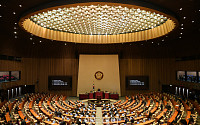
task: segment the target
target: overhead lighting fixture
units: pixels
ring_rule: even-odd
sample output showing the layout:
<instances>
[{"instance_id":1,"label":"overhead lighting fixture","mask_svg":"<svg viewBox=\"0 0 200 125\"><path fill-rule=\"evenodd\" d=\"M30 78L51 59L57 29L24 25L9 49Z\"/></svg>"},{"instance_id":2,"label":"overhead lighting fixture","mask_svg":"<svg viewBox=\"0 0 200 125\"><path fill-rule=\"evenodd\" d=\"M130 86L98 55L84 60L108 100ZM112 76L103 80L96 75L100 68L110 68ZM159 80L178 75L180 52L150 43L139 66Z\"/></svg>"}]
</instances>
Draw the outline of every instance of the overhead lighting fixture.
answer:
<instances>
[{"instance_id":1,"label":"overhead lighting fixture","mask_svg":"<svg viewBox=\"0 0 200 125\"><path fill-rule=\"evenodd\" d=\"M13 12L14 16L16 13L17 12Z\"/></svg>"},{"instance_id":2,"label":"overhead lighting fixture","mask_svg":"<svg viewBox=\"0 0 200 125\"><path fill-rule=\"evenodd\" d=\"M38 41L41 43L43 41Z\"/></svg>"},{"instance_id":3,"label":"overhead lighting fixture","mask_svg":"<svg viewBox=\"0 0 200 125\"><path fill-rule=\"evenodd\" d=\"M178 37L181 39L183 37Z\"/></svg>"},{"instance_id":4,"label":"overhead lighting fixture","mask_svg":"<svg viewBox=\"0 0 200 125\"><path fill-rule=\"evenodd\" d=\"M183 26L183 24L180 25Z\"/></svg>"},{"instance_id":5,"label":"overhead lighting fixture","mask_svg":"<svg viewBox=\"0 0 200 125\"><path fill-rule=\"evenodd\" d=\"M0 14L0 19L2 17Z\"/></svg>"},{"instance_id":6,"label":"overhead lighting fixture","mask_svg":"<svg viewBox=\"0 0 200 125\"><path fill-rule=\"evenodd\" d=\"M182 35L184 33L179 33Z\"/></svg>"},{"instance_id":7,"label":"overhead lighting fixture","mask_svg":"<svg viewBox=\"0 0 200 125\"><path fill-rule=\"evenodd\" d=\"M19 6L20 7L22 7L21 3Z\"/></svg>"},{"instance_id":8,"label":"overhead lighting fixture","mask_svg":"<svg viewBox=\"0 0 200 125\"><path fill-rule=\"evenodd\" d=\"M67 45L66 42L65 45Z\"/></svg>"},{"instance_id":9,"label":"overhead lighting fixture","mask_svg":"<svg viewBox=\"0 0 200 125\"><path fill-rule=\"evenodd\" d=\"M194 21L191 22L194 23Z\"/></svg>"},{"instance_id":10,"label":"overhead lighting fixture","mask_svg":"<svg viewBox=\"0 0 200 125\"><path fill-rule=\"evenodd\" d=\"M183 19L186 19L186 17L183 17Z\"/></svg>"},{"instance_id":11,"label":"overhead lighting fixture","mask_svg":"<svg viewBox=\"0 0 200 125\"><path fill-rule=\"evenodd\" d=\"M179 9L182 10L182 8Z\"/></svg>"},{"instance_id":12,"label":"overhead lighting fixture","mask_svg":"<svg viewBox=\"0 0 200 125\"><path fill-rule=\"evenodd\" d=\"M147 37L143 39L138 38L134 39L126 39L129 41L119 41L118 36L117 35L121 36L124 34L129 34L133 36L137 34L138 36L138 33L142 35L141 38L143 38L144 32L154 32L153 28L154 29L158 28L166 34L173 30L176 26L175 22L178 21L174 18L165 14L161 12L156 12L151 9L133 5L126 4L98 2L92 2L90 3L82 3L70 5L70 4L38 11L21 18L20 24L25 30L34 34L34 35L49 39L61 41L81 42L86 43L111 43L104 40L103 36L104 37L111 37L112 41L115 39L114 43L129 42L140 41L150 39L152 39L160 36L164 34L152 35L147 35ZM60 34L67 35L68 37L61 37L57 38L45 33L54 34ZM70 36L74 38L80 38L80 40L68 40L69 37ZM101 39L95 40L96 35L103 37ZM169 27L167 26L171 27L166 31L164 27ZM36 32L39 31L44 31L46 28L46 32ZM34 28L28 28L33 26L34 24ZM89 40L83 40L84 38ZM83 37L88 36L90 37Z\"/></svg>"},{"instance_id":13,"label":"overhead lighting fixture","mask_svg":"<svg viewBox=\"0 0 200 125\"><path fill-rule=\"evenodd\" d=\"M29 39L32 40L32 38Z\"/></svg>"},{"instance_id":14,"label":"overhead lighting fixture","mask_svg":"<svg viewBox=\"0 0 200 125\"><path fill-rule=\"evenodd\" d=\"M17 34L17 32L14 32L14 34Z\"/></svg>"},{"instance_id":15,"label":"overhead lighting fixture","mask_svg":"<svg viewBox=\"0 0 200 125\"><path fill-rule=\"evenodd\" d=\"M35 14L29 18L30 20L41 27L56 31L73 33L77 34L92 35L112 35L130 33L142 31L150 29L152 29L159 26L167 21L167 17L165 17L165 16L148 11L134 8L127 8L119 6L97 5L92 5L88 6L79 6L67 8L60 8L45 12Z\"/></svg>"},{"instance_id":16,"label":"overhead lighting fixture","mask_svg":"<svg viewBox=\"0 0 200 125\"><path fill-rule=\"evenodd\" d=\"M16 35L15 38L18 38Z\"/></svg>"},{"instance_id":17,"label":"overhead lighting fixture","mask_svg":"<svg viewBox=\"0 0 200 125\"><path fill-rule=\"evenodd\" d=\"M17 25L17 23L14 24Z\"/></svg>"}]
</instances>

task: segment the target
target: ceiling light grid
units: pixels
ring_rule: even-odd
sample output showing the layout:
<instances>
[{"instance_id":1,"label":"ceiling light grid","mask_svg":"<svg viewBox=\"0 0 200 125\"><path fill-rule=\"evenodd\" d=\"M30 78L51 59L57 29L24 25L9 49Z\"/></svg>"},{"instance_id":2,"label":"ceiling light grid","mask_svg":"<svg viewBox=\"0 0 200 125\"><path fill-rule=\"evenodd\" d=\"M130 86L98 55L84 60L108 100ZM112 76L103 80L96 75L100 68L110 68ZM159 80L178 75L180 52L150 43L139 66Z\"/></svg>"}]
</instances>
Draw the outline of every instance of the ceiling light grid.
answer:
<instances>
[{"instance_id":1,"label":"ceiling light grid","mask_svg":"<svg viewBox=\"0 0 200 125\"><path fill-rule=\"evenodd\" d=\"M54 9L50 11L39 13L36 14L30 17L30 20L40 26L51 30L78 34L93 35L110 35L130 33L142 31L155 28L155 27L159 26L164 23L168 20L165 16L158 14L157 13L148 11L137 8L138 9L119 6L99 5L91 5L89 6L79 6L66 8L66 7L62 8Z\"/></svg>"}]
</instances>

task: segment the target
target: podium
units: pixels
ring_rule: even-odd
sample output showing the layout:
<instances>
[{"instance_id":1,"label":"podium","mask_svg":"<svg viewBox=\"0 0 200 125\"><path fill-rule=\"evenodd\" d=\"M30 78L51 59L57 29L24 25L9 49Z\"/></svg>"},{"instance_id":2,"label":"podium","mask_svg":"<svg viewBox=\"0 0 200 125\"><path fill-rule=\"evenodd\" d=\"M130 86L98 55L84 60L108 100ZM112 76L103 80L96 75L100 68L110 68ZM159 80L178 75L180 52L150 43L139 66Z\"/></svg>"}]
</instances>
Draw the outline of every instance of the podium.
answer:
<instances>
[{"instance_id":1,"label":"podium","mask_svg":"<svg viewBox=\"0 0 200 125\"><path fill-rule=\"evenodd\" d=\"M104 99L109 99L110 97L110 93L109 92L105 92L104 95L105 96Z\"/></svg>"},{"instance_id":2,"label":"podium","mask_svg":"<svg viewBox=\"0 0 200 125\"><path fill-rule=\"evenodd\" d=\"M100 97L98 98L102 97L100 98L103 99L103 91L98 91L96 92L95 93L95 98L96 100L99 95Z\"/></svg>"},{"instance_id":3,"label":"podium","mask_svg":"<svg viewBox=\"0 0 200 125\"><path fill-rule=\"evenodd\" d=\"M79 100L88 99L88 94L79 94Z\"/></svg>"},{"instance_id":4,"label":"podium","mask_svg":"<svg viewBox=\"0 0 200 125\"><path fill-rule=\"evenodd\" d=\"M94 94L95 93L91 92L89 94L89 99L93 99L94 98Z\"/></svg>"},{"instance_id":5,"label":"podium","mask_svg":"<svg viewBox=\"0 0 200 125\"><path fill-rule=\"evenodd\" d=\"M110 94L110 99L113 99L118 100L119 98L119 94Z\"/></svg>"}]
</instances>

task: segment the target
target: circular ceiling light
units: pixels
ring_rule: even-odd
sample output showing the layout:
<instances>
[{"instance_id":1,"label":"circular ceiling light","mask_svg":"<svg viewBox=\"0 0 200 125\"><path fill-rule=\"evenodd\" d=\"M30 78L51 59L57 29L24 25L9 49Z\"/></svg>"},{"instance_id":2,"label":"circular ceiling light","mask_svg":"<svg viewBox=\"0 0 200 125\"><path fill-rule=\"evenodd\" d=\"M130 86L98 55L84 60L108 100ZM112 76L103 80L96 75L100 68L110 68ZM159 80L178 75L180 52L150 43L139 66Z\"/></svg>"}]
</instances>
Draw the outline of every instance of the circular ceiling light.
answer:
<instances>
[{"instance_id":1,"label":"circular ceiling light","mask_svg":"<svg viewBox=\"0 0 200 125\"><path fill-rule=\"evenodd\" d=\"M167 34L173 30L176 26L176 20L168 15L159 11L154 10L149 8L142 7L134 5L114 3L96 2L92 2L90 3L86 3L72 4L60 6L49 8L32 13L25 16L21 18L19 23L26 31L31 33L37 36L49 39L61 41L81 43L89 43L100 44L115 43L132 42L146 40L156 38Z\"/></svg>"}]
</instances>

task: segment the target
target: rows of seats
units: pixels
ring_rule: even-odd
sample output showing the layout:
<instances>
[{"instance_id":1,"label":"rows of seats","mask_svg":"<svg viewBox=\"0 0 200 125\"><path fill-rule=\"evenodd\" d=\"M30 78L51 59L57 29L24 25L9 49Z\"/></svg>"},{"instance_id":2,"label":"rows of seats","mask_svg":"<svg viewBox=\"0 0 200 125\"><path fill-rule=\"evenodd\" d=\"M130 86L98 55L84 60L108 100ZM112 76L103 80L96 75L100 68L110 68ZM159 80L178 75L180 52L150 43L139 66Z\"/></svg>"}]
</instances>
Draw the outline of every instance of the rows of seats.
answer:
<instances>
[{"instance_id":1,"label":"rows of seats","mask_svg":"<svg viewBox=\"0 0 200 125\"><path fill-rule=\"evenodd\" d=\"M102 112L103 124L132 124L147 125L152 124L159 125L161 124L166 125L183 123L184 124L195 124L197 119L197 113L196 111L199 107L198 103L194 101L190 101L177 96L164 93L150 93L146 94L137 94L133 96L125 97L125 100L119 100L113 103L109 104L102 104ZM3 123L20 123L18 124L24 123L28 125L35 124L47 124L51 125L66 124L95 124L96 118L96 104L86 104L78 100L73 101L71 100L67 100L67 96L62 95L44 94L35 94L27 94L17 100L12 101L5 101L0 104L1 108L0 107L1 117L0 122Z\"/></svg>"},{"instance_id":2,"label":"rows of seats","mask_svg":"<svg viewBox=\"0 0 200 125\"><path fill-rule=\"evenodd\" d=\"M166 125L173 124L178 124L182 123L185 124L184 121L188 124L194 124L196 123L197 115L194 111L191 115L192 110L187 107L192 107L191 103L187 105L184 100L179 101L181 100L176 99L174 95L164 94L155 93L153 94L143 94L145 95L140 94L127 98L127 96L125 101L121 101L121 100L113 104L109 105L103 105L102 109L103 119L103 123L106 124L114 124L118 123L146 125L151 124L162 124ZM185 118L183 118L184 113L186 114ZM191 116L192 118L194 120L191 120Z\"/></svg>"}]
</instances>

